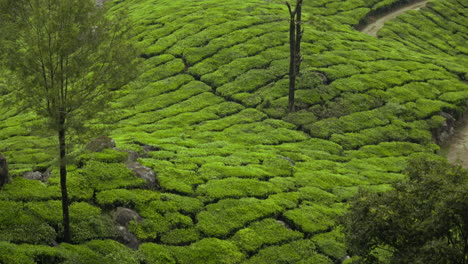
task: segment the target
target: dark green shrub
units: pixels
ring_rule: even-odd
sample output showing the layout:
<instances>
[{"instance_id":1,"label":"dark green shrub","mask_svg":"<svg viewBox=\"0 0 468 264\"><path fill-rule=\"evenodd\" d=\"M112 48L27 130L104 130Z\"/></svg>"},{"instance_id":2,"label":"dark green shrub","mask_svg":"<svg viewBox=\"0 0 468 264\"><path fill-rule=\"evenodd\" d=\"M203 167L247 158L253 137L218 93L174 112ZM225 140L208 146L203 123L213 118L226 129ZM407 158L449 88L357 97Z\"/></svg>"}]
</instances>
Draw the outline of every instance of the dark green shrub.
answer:
<instances>
[{"instance_id":1,"label":"dark green shrub","mask_svg":"<svg viewBox=\"0 0 468 264\"><path fill-rule=\"evenodd\" d=\"M317 246L320 251L321 252L329 256L333 257L333 259L340 260L344 258L347 254L346 247L344 239L344 236L339 229L334 229L333 231L325 233L320 234L313 236L312 240Z\"/></svg>"},{"instance_id":2,"label":"dark green shrub","mask_svg":"<svg viewBox=\"0 0 468 264\"><path fill-rule=\"evenodd\" d=\"M271 245L278 244L302 238L303 234L297 231L292 230L287 228L283 223L279 221L274 219L269 218L252 224L249 227L239 230L230 240L240 248L247 252L254 252L260 248L266 245Z\"/></svg>"},{"instance_id":3,"label":"dark green shrub","mask_svg":"<svg viewBox=\"0 0 468 264\"><path fill-rule=\"evenodd\" d=\"M194 243L189 246L185 247L169 247L173 251L178 263L183 264L233 264L241 262L245 257L232 242L221 240L214 238L206 238Z\"/></svg>"},{"instance_id":4,"label":"dark green shrub","mask_svg":"<svg viewBox=\"0 0 468 264\"><path fill-rule=\"evenodd\" d=\"M163 235L162 235L161 239L162 243L172 245L185 245L199 240L200 239L200 235L199 231L193 228L190 228L186 229L175 229L171 230Z\"/></svg>"},{"instance_id":5,"label":"dark green shrub","mask_svg":"<svg viewBox=\"0 0 468 264\"><path fill-rule=\"evenodd\" d=\"M40 200L57 199L61 197L60 190L58 189L49 187L45 184L40 181L34 180L30 180L19 177L15 177L10 184L5 185L0 192L0 200L12 200L23 201Z\"/></svg>"},{"instance_id":6,"label":"dark green shrub","mask_svg":"<svg viewBox=\"0 0 468 264\"><path fill-rule=\"evenodd\" d=\"M139 187L145 185L146 181L142 179L136 177L131 170L127 169L124 164L116 163L104 163L90 160L80 171L80 172L87 180L95 190L106 190L120 188Z\"/></svg>"},{"instance_id":7,"label":"dark green shrub","mask_svg":"<svg viewBox=\"0 0 468 264\"><path fill-rule=\"evenodd\" d=\"M91 152L83 154L78 157L78 162L81 163L85 163L90 160L99 161L97 162L114 163L118 163L126 161L128 157L128 153L126 152L116 150L112 149L104 149L103 151L99 152Z\"/></svg>"},{"instance_id":8,"label":"dark green shrub","mask_svg":"<svg viewBox=\"0 0 468 264\"><path fill-rule=\"evenodd\" d=\"M22 202L4 201L0 201L0 208L2 208L2 214L0 214L0 240L17 243L45 244L52 243L56 238L57 234L55 230L43 220L27 209Z\"/></svg>"},{"instance_id":9,"label":"dark green shrub","mask_svg":"<svg viewBox=\"0 0 468 264\"><path fill-rule=\"evenodd\" d=\"M103 207L107 207L111 208L120 206L134 208L143 206L151 201L160 199L160 194L157 192L148 190L132 189L134 190L120 189L115 189L109 190L102 191L96 194L96 200L99 205Z\"/></svg>"},{"instance_id":10,"label":"dark green shrub","mask_svg":"<svg viewBox=\"0 0 468 264\"><path fill-rule=\"evenodd\" d=\"M243 227L246 224L260 218L279 213L283 209L273 201L265 200L260 200L253 198L243 198L238 200L230 199L222 200L217 203L206 206L207 211L203 211L197 215L198 222L195 226L205 234L211 236L224 237L236 229Z\"/></svg>"},{"instance_id":11,"label":"dark green shrub","mask_svg":"<svg viewBox=\"0 0 468 264\"><path fill-rule=\"evenodd\" d=\"M329 264L333 263L326 257L317 253L316 251L316 247L311 240L298 240L285 245L277 246L273 246L260 250L258 254L244 262L246 264L269 264L292 263L300 263ZM304 261L306 262L299 262Z\"/></svg>"},{"instance_id":12,"label":"dark green shrub","mask_svg":"<svg viewBox=\"0 0 468 264\"><path fill-rule=\"evenodd\" d=\"M212 180L207 183L203 185L198 186L197 190L197 194L201 195L204 199L211 200L227 198L239 198L247 196L254 197L265 197L270 194L277 193L282 190L273 184L268 182L264 182L252 179L226 178L227 179Z\"/></svg>"},{"instance_id":13,"label":"dark green shrub","mask_svg":"<svg viewBox=\"0 0 468 264\"><path fill-rule=\"evenodd\" d=\"M6 242L7 241L0 241L0 263L11 264L35 264L38 262L35 262L33 257L25 254L24 251L20 250L20 246Z\"/></svg>"},{"instance_id":14,"label":"dark green shrub","mask_svg":"<svg viewBox=\"0 0 468 264\"><path fill-rule=\"evenodd\" d=\"M343 204L334 204L330 206L315 203L305 202L297 209L290 210L284 213L284 216L291 221L296 225L303 231L309 233L315 233L320 231L324 231L332 227L336 224L336 217L344 213L345 209Z\"/></svg>"}]
</instances>

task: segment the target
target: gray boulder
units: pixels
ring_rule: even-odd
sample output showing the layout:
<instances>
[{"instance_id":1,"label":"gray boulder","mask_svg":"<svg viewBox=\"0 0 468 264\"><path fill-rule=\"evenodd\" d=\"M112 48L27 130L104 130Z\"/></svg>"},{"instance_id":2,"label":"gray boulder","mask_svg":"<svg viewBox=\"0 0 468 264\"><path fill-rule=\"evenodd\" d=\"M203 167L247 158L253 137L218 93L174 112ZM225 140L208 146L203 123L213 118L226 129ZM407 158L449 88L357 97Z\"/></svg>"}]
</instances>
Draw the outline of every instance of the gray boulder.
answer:
<instances>
[{"instance_id":1,"label":"gray boulder","mask_svg":"<svg viewBox=\"0 0 468 264\"><path fill-rule=\"evenodd\" d=\"M132 221L141 222L143 219L137 212L131 209L122 207L117 207L117 208L114 213L114 219L120 226L124 226L124 227L128 226L129 222Z\"/></svg>"},{"instance_id":2,"label":"gray boulder","mask_svg":"<svg viewBox=\"0 0 468 264\"><path fill-rule=\"evenodd\" d=\"M137 238L135 235L128 231L128 229L124 226L119 226L117 227L119 236L117 240L121 243L125 245L130 248L134 249L138 249L139 244L141 243Z\"/></svg>"},{"instance_id":3,"label":"gray boulder","mask_svg":"<svg viewBox=\"0 0 468 264\"><path fill-rule=\"evenodd\" d=\"M37 171L31 171L24 173L22 176L23 178L33 180L38 180L42 181L42 179L43 177L41 172Z\"/></svg>"},{"instance_id":4,"label":"gray boulder","mask_svg":"<svg viewBox=\"0 0 468 264\"><path fill-rule=\"evenodd\" d=\"M155 173L151 168L143 166L143 165L137 162L130 162L126 164L127 168L133 171L136 175L138 177L145 180L148 184L149 187L152 188L158 187L158 183L157 182Z\"/></svg>"},{"instance_id":5,"label":"gray boulder","mask_svg":"<svg viewBox=\"0 0 468 264\"><path fill-rule=\"evenodd\" d=\"M95 152L100 152L105 149L110 148L114 148L116 147L116 143L115 142L112 138L105 136L101 136L91 141L87 144L86 149Z\"/></svg>"}]
</instances>

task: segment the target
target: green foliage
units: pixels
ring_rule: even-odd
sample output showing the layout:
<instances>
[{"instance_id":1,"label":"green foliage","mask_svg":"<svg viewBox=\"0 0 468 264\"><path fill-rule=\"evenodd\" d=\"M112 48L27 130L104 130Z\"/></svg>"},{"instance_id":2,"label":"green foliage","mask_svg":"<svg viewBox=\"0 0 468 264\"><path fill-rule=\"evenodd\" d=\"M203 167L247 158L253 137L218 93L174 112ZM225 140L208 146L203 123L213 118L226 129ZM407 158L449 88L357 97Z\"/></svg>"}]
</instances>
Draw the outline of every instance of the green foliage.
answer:
<instances>
[{"instance_id":1,"label":"green foliage","mask_svg":"<svg viewBox=\"0 0 468 264\"><path fill-rule=\"evenodd\" d=\"M135 264L140 263L139 259L133 251L125 246L113 240L93 240L86 243L79 245L62 244L59 248L66 257L64 264L86 263L93 264L101 264L124 263Z\"/></svg>"},{"instance_id":2,"label":"green foliage","mask_svg":"<svg viewBox=\"0 0 468 264\"><path fill-rule=\"evenodd\" d=\"M15 200L19 201L42 200L55 199L60 197L60 191L57 189L49 187L45 184L40 181L34 180L25 179L20 177L12 178L12 183L5 185L2 189L0 193L0 200Z\"/></svg>"},{"instance_id":3,"label":"green foliage","mask_svg":"<svg viewBox=\"0 0 468 264\"><path fill-rule=\"evenodd\" d=\"M284 245L268 247L259 251L259 253L243 263L249 264L286 263L290 262L299 263L304 263L331 264L331 260L324 256L317 253L316 251L316 247L311 240L298 240Z\"/></svg>"},{"instance_id":4,"label":"green foliage","mask_svg":"<svg viewBox=\"0 0 468 264\"><path fill-rule=\"evenodd\" d=\"M193 228L188 228L186 229L174 229L162 235L161 240L164 244L173 245L185 245L199 240L200 236L199 231Z\"/></svg>"},{"instance_id":5,"label":"green foliage","mask_svg":"<svg viewBox=\"0 0 468 264\"><path fill-rule=\"evenodd\" d=\"M187 263L204 264L230 264L239 263L245 256L240 252L239 252L236 246L230 242L212 238L205 238L186 247L162 246L157 244L147 243L141 245L140 250L143 254L148 262L152 264L174 263L189 264Z\"/></svg>"},{"instance_id":6,"label":"green foliage","mask_svg":"<svg viewBox=\"0 0 468 264\"><path fill-rule=\"evenodd\" d=\"M309 233L315 233L321 231L325 231L330 228L336 224L336 217L344 212L344 208L343 204L334 204L330 207L315 203L305 202L297 209L290 210L284 213L285 217L290 220L296 225L304 232Z\"/></svg>"},{"instance_id":7,"label":"green foliage","mask_svg":"<svg viewBox=\"0 0 468 264\"><path fill-rule=\"evenodd\" d=\"M387 248L392 253L388 262L393 263L406 263L427 262L448 263L462 263L468 255L465 245L468 243L462 239L466 225L465 217L468 204L462 197L466 196L468 177L468 172L460 167L451 165L440 157L425 155L415 155L410 161L407 170L408 180L392 185L395 189L379 195L371 192L361 192L352 203L351 210L343 219L348 245L354 253L361 256L367 261L372 261L378 258L376 249Z\"/></svg>"},{"instance_id":8,"label":"green foliage","mask_svg":"<svg viewBox=\"0 0 468 264\"><path fill-rule=\"evenodd\" d=\"M225 179L217 180L213 180L204 185L200 185L197 189L197 193L207 200L230 198L253 197L265 197L271 194L276 193L282 190L270 182L262 182L257 180L251 179L227 178Z\"/></svg>"},{"instance_id":9,"label":"green foliage","mask_svg":"<svg viewBox=\"0 0 468 264\"><path fill-rule=\"evenodd\" d=\"M19 243L43 244L50 243L55 240L57 235L56 230L46 223L33 213L29 212L22 202L4 201L0 201L2 210L0 227L0 240L5 241Z\"/></svg>"},{"instance_id":10,"label":"green foliage","mask_svg":"<svg viewBox=\"0 0 468 264\"><path fill-rule=\"evenodd\" d=\"M122 207L128 207L133 208L138 207L142 207L151 201L160 199L160 194L154 191L134 189L133 190L121 189L114 189L102 191L96 194L96 200L99 205L103 207L113 208L121 206Z\"/></svg>"},{"instance_id":11,"label":"green foliage","mask_svg":"<svg viewBox=\"0 0 468 264\"><path fill-rule=\"evenodd\" d=\"M260 200L253 198L243 198L238 200L230 199L221 200L217 203L206 206L207 211L203 211L197 215L198 222L195 226L206 235L220 237L225 237L235 230L242 227L246 224L255 220L268 216L274 215L280 212L281 208L274 202L267 200Z\"/></svg>"},{"instance_id":12,"label":"green foliage","mask_svg":"<svg viewBox=\"0 0 468 264\"><path fill-rule=\"evenodd\" d=\"M126 161L128 157L128 153L125 152L112 149L104 149L103 151L99 152L91 152L84 154L80 155L79 159L79 163L85 163L90 160L107 163L118 163Z\"/></svg>"},{"instance_id":13,"label":"green foliage","mask_svg":"<svg viewBox=\"0 0 468 264\"><path fill-rule=\"evenodd\" d=\"M142 186L147 182L144 180L136 177L131 170L127 169L124 164L116 163L106 163L95 161L90 160L80 171L80 173L91 185L93 189L98 190L106 190L120 188L138 187Z\"/></svg>"},{"instance_id":14,"label":"green foliage","mask_svg":"<svg viewBox=\"0 0 468 264\"><path fill-rule=\"evenodd\" d=\"M230 240L240 248L247 252L256 252L260 248L266 245L271 245L278 244L302 238L303 234L299 232L288 229L282 222L270 218L251 224L249 227L239 230Z\"/></svg>"}]
</instances>

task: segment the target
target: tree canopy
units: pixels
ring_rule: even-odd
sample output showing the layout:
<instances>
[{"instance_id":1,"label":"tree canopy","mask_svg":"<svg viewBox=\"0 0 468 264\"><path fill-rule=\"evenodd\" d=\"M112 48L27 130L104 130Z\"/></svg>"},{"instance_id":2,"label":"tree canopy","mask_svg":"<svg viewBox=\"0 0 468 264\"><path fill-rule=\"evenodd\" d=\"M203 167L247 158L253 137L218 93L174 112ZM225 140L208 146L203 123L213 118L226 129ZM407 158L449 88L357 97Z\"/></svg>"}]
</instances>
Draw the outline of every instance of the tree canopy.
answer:
<instances>
[{"instance_id":1,"label":"tree canopy","mask_svg":"<svg viewBox=\"0 0 468 264\"><path fill-rule=\"evenodd\" d=\"M83 127L86 121L104 108L109 100L111 90L119 88L134 77L136 49L127 40L128 35L123 23L117 19L112 20L105 16L105 10L97 6L95 0L0 0L0 21L2 21L0 46L4 63L16 80L18 98L39 115L45 117L50 128L57 133L58 139L60 171L64 233L64 241L69 242L71 238L69 224L66 157L68 147L67 134L70 130Z\"/></svg>"},{"instance_id":2,"label":"tree canopy","mask_svg":"<svg viewBox=\"0 0 468 264\"><path fill-rule=\"evenodd\" d=\"M410 159L407 171L408 180L393 185L394 190L383 193L377 193L361 192L352 204L350 212L344 216L344 221L347 241L352 254L361 256L363 263L431 263L464 264L468 262L468 199L468 171L459 166L455 166L440 158L418 156Z\"/></svg>"}]
</instances>

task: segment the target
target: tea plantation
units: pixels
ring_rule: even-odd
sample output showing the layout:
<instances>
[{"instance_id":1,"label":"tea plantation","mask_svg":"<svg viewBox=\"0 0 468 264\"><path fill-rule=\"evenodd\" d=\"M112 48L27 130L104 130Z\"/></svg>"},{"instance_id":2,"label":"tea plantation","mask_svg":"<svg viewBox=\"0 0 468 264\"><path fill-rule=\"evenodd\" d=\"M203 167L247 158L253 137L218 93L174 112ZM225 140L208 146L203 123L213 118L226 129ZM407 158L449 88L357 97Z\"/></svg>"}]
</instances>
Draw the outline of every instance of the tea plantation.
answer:
<instances>
[{"instance_id":1,"label":"tea plantation","mask_svg":"<svg viewBox=\"0 0 468 264\"><path fill-rule=\"evenodd\" d=\"M370 14L380 14L408 1L388 0L304 0L303 62L296 95L296 112L287 112L289 47L288 42L288 12L284 4L269 0L122 0L108 2L110 14L127 9L135 35L133 40L143 50L144 70L137 80L121 88L116 87L110 110L87 124L90 131L103 131L116 141L118 150L108 149L101 152L83 151L81 146L74 149L74 159L69 168L70 213L73 244L57 243L62 234L59 175L55 163L55 140L41 128L41 120L15 103L11 88L0 75L0 151L8 160L13 182L0 189L0 263L174 263L207 264L340 263L348 254L337 218L347 210L347 200L361 188L381 192L389 189L392 182L403 180L406 161L410 155L437 155L439 148L436 138L444 128L448 114L460 119L468 98L468 12L468 2L461 0L432 0L421 10L408 12L387 23L376 38L354 30ZM116 207L125 207L136 211L141 217L130 222L126 228L140 243L136 250L119 243L122 235L113 217ZM138 152L138 162L155 172L159 184L151 188L124 165L128 157ZM44 171L51 166L53 172L46 182L21 178L24 172L36 170Z\"/></svg>"}]
</instances>

